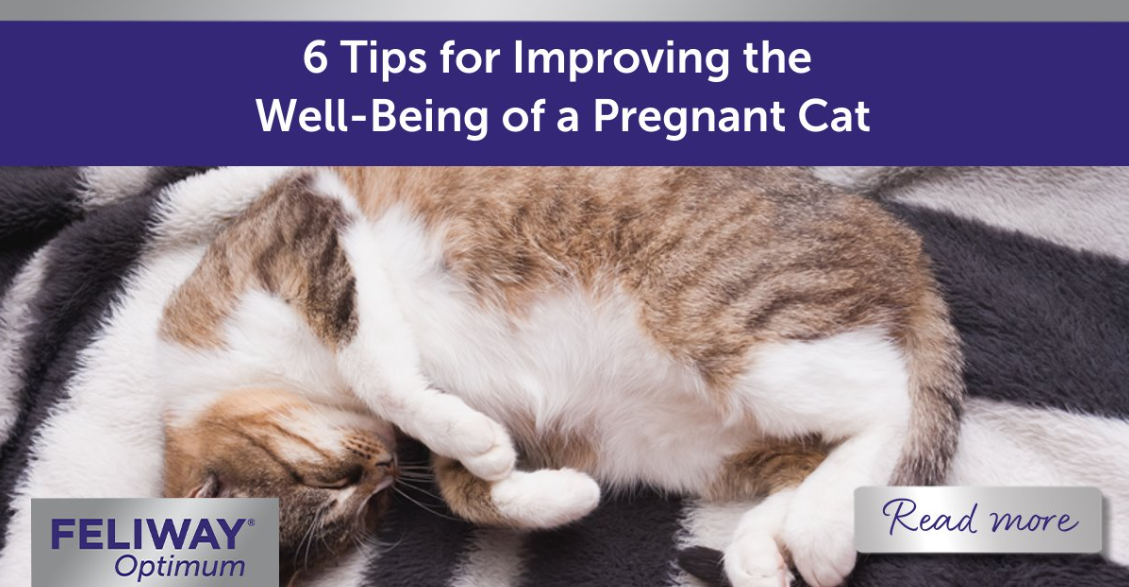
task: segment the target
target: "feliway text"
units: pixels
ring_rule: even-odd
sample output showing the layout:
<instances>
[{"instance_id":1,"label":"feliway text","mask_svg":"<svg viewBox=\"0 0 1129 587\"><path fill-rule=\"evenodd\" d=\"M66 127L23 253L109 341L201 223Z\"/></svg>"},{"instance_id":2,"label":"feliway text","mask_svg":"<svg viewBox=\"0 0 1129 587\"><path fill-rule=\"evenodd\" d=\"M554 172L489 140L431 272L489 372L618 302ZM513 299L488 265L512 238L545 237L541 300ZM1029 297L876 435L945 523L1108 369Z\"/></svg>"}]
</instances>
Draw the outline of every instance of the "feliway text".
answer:
<instances>
[{"instance_id":1,"label":"feliway text","mask_svg":"<svg viewBox=\"0 0 1129 587\"><path fill-rule=\"evenodd\" d=\"M191 551L205 546L214 550L236 548L236 537L246 524L254 525L254 519L239 518L234 520L204 518L200 519L185 518L178 520L169 519L133 518L130 533L122 535L115 519L91 518L57 518L51 520L52 534L52 549L57 550L65 539L77 540L79 549L104 549L117 550L140 549L147 545L163 550L167 545L178 550L187 549Z\"/></svg>"},{"instance_id":2,"label":"feliway text","mask_svg":"<svg viewBox=\"0 0 1129 587\"><path fill-rule=\"evenodd\" d=\"M232 578L247 586L272 585L277 584L277 500L170 500L149 499L145 500L33 500L33 587L60 587L73 583L73 577L60 573L57 568L84 567L84 584L97 586L142 584L151 579L184 578L194 585L228 585Z\"/></svg>"},{"instance_id":3,"label":"feliway text","mask_svg":"<svg viewBox=\"0 0 1129 587\"><path fill-rule=\"evenodd\" d=\"M867 487L856 491L856 548L861 552L1078 553L1092 553L1101 550L1101 495L1095 488L917 487Z\"/></svg>"},{"instance_id":4,"label":"feliway text","mask_svg":"<svg viewBox=\"0 0 1129 587\"><path fill-rule=\"evenodd\" d=\"M784 133L794 129L810 133L867 133L871 131L870 108L864 99L834 103L816 94L794 102L771 99L771 86L754 102L741 90L729 90L734 78L754 75L769 81L778 76L808 76L814 69L812 53L801 47L780 47L767 40L749 41L740 46L703 47L681 46L674 39L656 40L653 46L607 48L536 46L518 38L506 47L469 47L450 39L435 47L390 47L376 39L313 39L306 44L302 58L307 73L321 77L319 89L341 76L368 75L379 81L383 96L332 95L332 89L316 98L260 96L253 99L260 129L267 133L346 133L359 131L377 133L448 133L476 142L487 138L491 129L500 127L507 133L578 132L651 134L675 143L700 133ZM702 83L710 104L637 104L609 95L579 101L560 92L514 104L499 104L495 94L469 105L463 95L402 98L395 96L402 79L421 76L477 77L486 82L504 79L509 85L527 79L548 80L550 89L600 83L613 76L661 76L662 84Z\"/></svg>"}]
</instances>

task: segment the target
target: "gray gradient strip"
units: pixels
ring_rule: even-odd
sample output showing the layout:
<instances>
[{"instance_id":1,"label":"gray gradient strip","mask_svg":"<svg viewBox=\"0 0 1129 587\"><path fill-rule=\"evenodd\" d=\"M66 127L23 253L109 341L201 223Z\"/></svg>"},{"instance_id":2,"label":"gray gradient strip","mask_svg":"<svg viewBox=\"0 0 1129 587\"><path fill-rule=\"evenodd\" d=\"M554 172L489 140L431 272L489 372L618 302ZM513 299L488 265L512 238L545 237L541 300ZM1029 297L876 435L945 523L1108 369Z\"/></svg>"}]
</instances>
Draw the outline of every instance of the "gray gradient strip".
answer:
<instances>
[{"instance_id":1,"label":"gray gradient strip","mask_svg":"<svg viewBox=\"0 0 1129 587\"><path fill-rule=\"evenodd\" d=\"M393 2L377 0L325 0L318 2L278 2L274 0L195 0L100 0L96 2L73 0L5 0L0 3L0 20L195 20L270 21L1129 21L1129 3L1118 0L991 0L913 0L627 0L572 0L565 2L531 2L527 0L474 1L470 0L427 0Z\"/></svg>"}]
</instances>

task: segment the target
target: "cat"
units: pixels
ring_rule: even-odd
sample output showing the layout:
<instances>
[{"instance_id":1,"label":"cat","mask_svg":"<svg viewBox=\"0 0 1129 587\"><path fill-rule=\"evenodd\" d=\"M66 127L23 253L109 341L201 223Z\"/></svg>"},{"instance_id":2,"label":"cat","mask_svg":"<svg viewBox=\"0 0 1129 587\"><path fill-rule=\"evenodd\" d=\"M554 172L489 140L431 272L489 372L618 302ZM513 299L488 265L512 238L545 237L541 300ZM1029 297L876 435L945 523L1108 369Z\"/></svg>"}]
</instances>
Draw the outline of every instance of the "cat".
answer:
<instances>
[{"instance_id":1,"label":"cat","mask_svg":"<svg viewBox=\"0 0 1129 587\"><path fill-rule=\"evenodd\" d=\"M797 168L332 168L289 171L221 232L166 306L161 328L170 392L169 438L247 435L246 445L212 457L236 470L252 446L286 437L336 456L348 451L345 438L366 427L380 456L394 451L392 427L430 447L439 489L453 512L475 523L545 529L578 520L597 506L601 489L640 486L717 500L765 498L742 517L724 557L725 573L735 587L790 585L789 560L811 586L840 585L854 568L853 491L864 485L926 485L944 482L956 445L963 394L959 343L918 236L870 200L833 190ZM299 396L323 416L289 425L242 430L208 425L210 412L248 391ZM171 495L187 495L213 483L236 496L248 488L206 467L180 467ZM342 489L357 493L357 480L396 475L394 461L320 489L321 508L340 505ZM284 474L289 461L309 458L276 454L270 478L307 488L304 476ZM283 495L282 518L307 519L312 510ZM378 495L384 481L369 481L361 493Z\"/></svg>"}]
</instances>

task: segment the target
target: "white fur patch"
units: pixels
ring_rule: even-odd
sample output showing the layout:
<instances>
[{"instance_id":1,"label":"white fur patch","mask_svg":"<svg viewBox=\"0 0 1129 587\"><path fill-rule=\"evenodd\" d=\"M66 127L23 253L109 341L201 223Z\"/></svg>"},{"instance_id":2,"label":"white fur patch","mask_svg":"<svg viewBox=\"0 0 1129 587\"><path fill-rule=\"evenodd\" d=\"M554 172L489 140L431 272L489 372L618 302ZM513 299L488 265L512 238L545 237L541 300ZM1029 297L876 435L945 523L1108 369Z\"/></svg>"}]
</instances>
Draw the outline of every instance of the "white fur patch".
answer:
<instances>
[{"instance_id":1,"label":"white fur patch","mask_svg":"<svg viewBox=\"0 0 1129 587\"><path fill-rule=\"evenodd\" d=\"M243 295L236 310L224 326L223 337L226 344L222 349L199 351L162 341L160 345L160 360L165 372L162 393L176 400L170 405L175 422L183 423L196 417L222 394L237 388L272 386L293 391L320 404L359 408L359 402L352 401L348 386L337 370L333 353L324 346L297 312L281 300L258 290L252 290Z\"/></svg>"},{"instance_id":2,"label":"white fur patch","mask_svg":"<svg viewBox=\"0 0 1129 587\"><path fill-rule=\"evenodd\" d=\"M908 422L910 410L907 368L899 348L879 328L865 328L810 342L793 341L755 349L753 366L738 385L739 393L733 395L734 401L744 402L743 411L754 415L763 432L772 436L785 437L817 433L832 441L850 437L879 425Z\"/></svg>"},{"instance_id":3,"label":"white fur patch","mask_svg":"<svg viewBox=\"0 0 1129 587\"><path fill-rule=\"evenodd\" d=\"M681 549L693 546L703 546L723 551L731 542L742 515L757 505L761 501L713 502L699 499L686 501L687 505L680 523L681 528L675 539Z\"/></svg>"}]
</instances>

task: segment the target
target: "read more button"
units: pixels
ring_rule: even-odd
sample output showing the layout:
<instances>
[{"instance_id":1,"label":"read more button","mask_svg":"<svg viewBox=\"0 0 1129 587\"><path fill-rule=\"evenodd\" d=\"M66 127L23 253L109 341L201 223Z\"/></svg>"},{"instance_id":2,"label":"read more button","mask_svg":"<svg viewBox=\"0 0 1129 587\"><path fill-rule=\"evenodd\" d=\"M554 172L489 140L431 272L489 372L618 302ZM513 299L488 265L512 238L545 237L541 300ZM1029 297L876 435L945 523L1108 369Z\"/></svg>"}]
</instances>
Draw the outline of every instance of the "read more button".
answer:
<instances>
[{"instance_id":1,"label":"read more button","mask_svg":"<svg viewBox=\"0 0 1129 587\"><path fill-rule=\"evenodd\" d=\"M857 490L855 496L855 544L858 551L864 553L1096 553L1102 549L1102 497L1099 489L1086 487L865 487Z\"/></svg>"}]
</instances>

